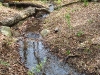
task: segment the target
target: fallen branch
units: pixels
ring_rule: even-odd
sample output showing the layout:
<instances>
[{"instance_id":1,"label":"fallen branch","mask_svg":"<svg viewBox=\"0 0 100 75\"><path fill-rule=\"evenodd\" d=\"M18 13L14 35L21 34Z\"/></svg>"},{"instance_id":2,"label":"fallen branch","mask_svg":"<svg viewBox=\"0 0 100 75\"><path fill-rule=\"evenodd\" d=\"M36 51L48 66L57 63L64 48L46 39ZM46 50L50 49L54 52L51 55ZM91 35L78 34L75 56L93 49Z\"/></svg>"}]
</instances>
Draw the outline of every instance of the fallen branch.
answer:
<instances>
[{"instance_id":1,"label":"fallen branch","mask_svg":"<svg viewBox=\"0 0 100 75\"><path fill-rule=\"evenodd\" d=\"M68 6L74 4L81 2L79 1L75 2L74 2L62 5L54 8L54 10L56 10L60 8Z\"/></svg>"},{"instance_id":2,"label":"fallen branch","mask_svg":"<svg viewBox=\"0 0 100 75\"><path fill-rule=\"evenodd\" d=\"M69 55L64 58L64 62L66 63L69 58L81 57L79 56L81 55L76 54L78 55Z\"/></svg>"},{"instance_id":3,"label":"fallen branch","mask_svg":"<svg viewBox=\"0 0 100 75\"><path fill-rule=\"evenodd\" d=\"M26 8L30 6L32 7L43 8L44 6L36 4L31 3L19 2L11 2L7 3L3 3L4 6L9 6L10 7L14 6L20 8L21 7Z\"/></svg>"},{"instance_id":4,"label":"fallen branch","mask_svg":"<svg viewBox=\"0 0 100 75\"><path fill-rule=\"evenodd\" d=\"M62 5L54 8L54 10L56 10L60 8L68 6L74 4L84 2L83 0L79 0L79 1L74 2ZM90 0L87 2L100 2L100 0L94 1L96 0Z\"/></svg>"}]
</instances>

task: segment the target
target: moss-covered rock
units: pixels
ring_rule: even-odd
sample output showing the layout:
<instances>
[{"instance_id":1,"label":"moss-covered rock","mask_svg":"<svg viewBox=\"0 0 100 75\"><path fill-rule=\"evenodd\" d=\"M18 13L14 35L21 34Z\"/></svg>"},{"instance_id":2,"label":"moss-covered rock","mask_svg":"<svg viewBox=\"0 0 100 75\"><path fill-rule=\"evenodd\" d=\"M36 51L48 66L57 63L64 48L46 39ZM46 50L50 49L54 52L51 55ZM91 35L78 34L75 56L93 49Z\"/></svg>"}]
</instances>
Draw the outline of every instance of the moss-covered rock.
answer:
<instances>
[{"instance_id":1,"label":"moss-covered rock","mask_svg":"<svg viewBox=\"0 0 100 75\"><path fill-rule=\"evenodd\" d=\"M10 27L6 26L1 26L0 31L3 35L10 36L8 37L12 36L11 30Z\"/></svg>"}]
</instances>

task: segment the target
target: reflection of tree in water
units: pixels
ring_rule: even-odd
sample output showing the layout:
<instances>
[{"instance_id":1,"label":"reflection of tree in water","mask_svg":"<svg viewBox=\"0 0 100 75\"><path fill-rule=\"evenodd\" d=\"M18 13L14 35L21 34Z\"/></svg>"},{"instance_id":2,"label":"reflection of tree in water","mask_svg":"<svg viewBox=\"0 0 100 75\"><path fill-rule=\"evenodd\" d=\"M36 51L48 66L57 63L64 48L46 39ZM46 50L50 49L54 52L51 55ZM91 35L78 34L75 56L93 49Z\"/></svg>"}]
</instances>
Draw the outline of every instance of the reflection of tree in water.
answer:
<instances>
[{"instance_id":1,"label":"reflection of tree in water","mask_svg":"<svg viewBox=\"0 0 100 75\"><path fill-rule=\"evenodd\" d=\"M22 60L26 67L29 68L30 71L33 67L34 69L34 73L37 75L47 75L45 74L52 75L66 75L71 74L70 71L72 69L65 64L63 67L63 61L62 63L60 62L59 61L57 57L51 55L51 54L49 55L47 51L46 51L42 42L39 35L38 34L34 35L36 34L29 34L27 38L20 42L22 43L19 44L23 45L21 47L23 48L19 48L22 50L20 50L22 55ZM72 72L73 74L71 75L79 75L73 71L75 70L72 70ZM46 62L44 64L45 59L43 58L46 58ZM67 71L69 72L66 72Z\"/></svg>"},{"instance_id":2,"label":"reflection of tree in water","mask_svg":"<svg viewBox=\"0 0 100 75\"><path fill-rule=\"evenodd\" d=\"M38 41L34 41L33 43L34 47L33 45L34 49L34 55L37 61L37 63L38 65L41 61L39 55L39 50L38 45L39 47L39 42Z\"/></svg>"},{"instance_id":3,"label":"reflection of tree in water","mask_svg":"<svg viewBox=\"0 0 100 75\"><path fill-rule=\"evenodd\" d=\"M27 61L27 52L28 44L25 39L23 43L24 43L23 53L24 63L28 62Z\"/></svg>"},{"instance_id":4,"label":"reflection of tree in water","mask_svg":"<svg viewBox=\"0 0 100 75\"><path fill-rule=\"evenodd\" d=\"M35 39L38 38L40 37L38 35L34 35L35 38L34 38L34 40L32 40L28 38L28 39L23 41L24 46L23 47L23 57L24 61L22 62L27 63L28 63L28 60L29 56L30 56L38 62L36 63L39 64L41 62L39 54L39 44L38 39ZM28 50L28 47L30 49L31 47L31 50ZM30 53L31 51L31 55ZM32 54L33 52L33 56ZM35 57L36 58L34 58L34 57Z\"/></svg>"}]
</instances>

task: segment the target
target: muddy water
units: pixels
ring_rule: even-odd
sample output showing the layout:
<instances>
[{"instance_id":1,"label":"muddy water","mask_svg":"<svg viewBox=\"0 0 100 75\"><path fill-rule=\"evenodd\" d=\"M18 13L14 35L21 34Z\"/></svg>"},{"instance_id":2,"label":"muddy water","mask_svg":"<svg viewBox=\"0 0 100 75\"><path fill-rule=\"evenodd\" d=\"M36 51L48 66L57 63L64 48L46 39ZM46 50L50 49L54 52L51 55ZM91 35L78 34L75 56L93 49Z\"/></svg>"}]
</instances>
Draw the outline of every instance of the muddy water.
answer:
<instances>
[{"instance_id":1,"label":"muddy water","mask_svg":"<svg viewBox=\"0 0 100 75\"><path fill-rule=\"evenodd\" d=\"M75 72L76 71L67 65L69 64L64 64L64 63L60 61L60 59L53 55L48 52L49 49L45 48L41 39L42 39L41 35L39 33L29 32L27 33L26 33L24 37L26 37L26 39L21 39L19 42L20 46L19 50L20 50L21 61L25 64L26 67L36 75L80 75L79 73Z\"/></svg>"}]
</instances>

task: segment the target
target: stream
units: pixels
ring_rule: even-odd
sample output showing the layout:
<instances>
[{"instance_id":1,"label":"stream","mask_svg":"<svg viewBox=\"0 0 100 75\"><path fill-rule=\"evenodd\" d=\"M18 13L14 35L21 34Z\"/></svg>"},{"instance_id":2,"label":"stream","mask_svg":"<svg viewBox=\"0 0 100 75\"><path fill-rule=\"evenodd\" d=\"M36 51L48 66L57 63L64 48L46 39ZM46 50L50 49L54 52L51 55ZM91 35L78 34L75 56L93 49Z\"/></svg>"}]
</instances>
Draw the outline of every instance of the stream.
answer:
<instances>
[{"instance_id":1,"label":"stream","mask_svg":"<svg viewBox=\"0 0 100 75\"><path fill-rule=\"evenodd\" d=\"M45 47L42 40L43 39L41 35L40 35L38 31L37 34L34 30L34 29L34 27L32 31L32 26L27 33L26 31L24 37L20 37L20 39L18 43L19 43L20 47L19 46L19 51L21 59L21 62L25 64L25 65L29 70L31 72L35 75L84 75L86 74L81 74L79 73L74 69L70 67L69 67L67 63L66 64L62 61L60 61L60 60L57 56L53 55L49 52L49 48L45 48ZM53 10L53 7L51 6L52 8L50 9L52 13ZM35 29L35 30L39 30L37 29ZM37 26L36 28L38 28ZM44 15L45 17L45 14ZM26 39L23 39L24 38Z\"/></svg>"},{"instance_id":2,"label":"stream","mask_svg":"<svg viewBox=\"0 0 100 75\"><path fill-rule=\"evenodd\" d=\"M34 73L36 74L34 75L80 75L77 71L76 73L74 68L73 70L72 68L67 65L69 64L64 64L64 63L60 61L60 59L53 55L49 53L48 49L49 51L49 49L44 47L43 43L41 39L42 39L42 37L39 33L29 32L24 35L28 38L24 40L20 40L19 42L20 46L19 51L21 58L21 62L24 63L27 68Z\"/></svg>"}]
</instances>

